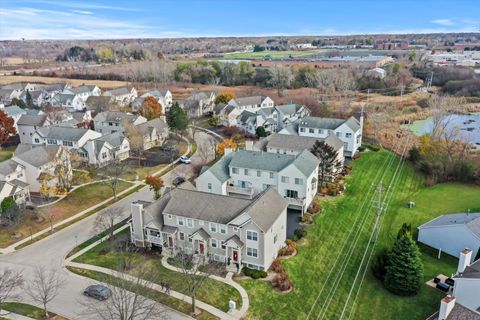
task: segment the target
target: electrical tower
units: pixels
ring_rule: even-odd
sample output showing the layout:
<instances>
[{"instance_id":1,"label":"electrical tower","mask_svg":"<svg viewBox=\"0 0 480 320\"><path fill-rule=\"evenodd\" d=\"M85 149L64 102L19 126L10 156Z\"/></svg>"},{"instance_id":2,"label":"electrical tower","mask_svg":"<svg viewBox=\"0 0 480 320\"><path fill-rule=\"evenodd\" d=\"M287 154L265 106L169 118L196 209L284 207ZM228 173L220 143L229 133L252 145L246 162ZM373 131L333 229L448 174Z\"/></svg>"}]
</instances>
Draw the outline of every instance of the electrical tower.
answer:
<instances>
[{"instance_id":1,"label":"electrical tower","mask_svg":"<svg viewBox=\"0 0 480 320\"><path fill-rule=\"evenodd\" d=\"M372 203L373 201L372 206L377 209L376 211L377 213L374 228L374 241L377 241L378 237L378 233L379 221L382 213L384 212L385 208L385 204L382 197L383 197L384 188L383 187L383 179L378 185L376 189L377 198L373 198Z\"/></svg>"}]
</instances>

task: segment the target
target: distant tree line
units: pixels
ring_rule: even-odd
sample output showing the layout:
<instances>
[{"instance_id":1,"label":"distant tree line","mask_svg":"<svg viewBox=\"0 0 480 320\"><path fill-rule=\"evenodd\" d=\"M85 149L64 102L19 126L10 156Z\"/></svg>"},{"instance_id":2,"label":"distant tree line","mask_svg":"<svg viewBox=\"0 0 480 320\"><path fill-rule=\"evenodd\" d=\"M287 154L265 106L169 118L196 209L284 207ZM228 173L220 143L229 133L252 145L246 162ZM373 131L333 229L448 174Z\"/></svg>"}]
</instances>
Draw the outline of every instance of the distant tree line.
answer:
<instances>
[{"instance_id":1,"label":"distant tree line","mask_svg":"<svg viewBox=\"0 0 480 320\"><path fill-rule=\"evenodd\" d=\"M125 49L121 48L119 49L115 49L112 47L104 46L96 48L86 48L79 46L74 46L65 50L63 54L58 55L56 59L58 61L83 62L114 62L121 61L125 59L141 60L145 60L149 54L142 49Z\"/></svg>"},{"instance_id":2,"label":"distant tree line","mask_svg":"<svg viewBox=\"0 0 480 320\"><path fill-rule=\"evenodd\" d=\"M453 66L451 67L434 67L430 68L426 67L413 67L412 70L413 74L419 78L425 80L433 73L432 84L433 85L441 87L442 91L451 95L460 96L473 96L480 97L480 79L471 68L465 67Z\"/></svg>"}]
</instances>

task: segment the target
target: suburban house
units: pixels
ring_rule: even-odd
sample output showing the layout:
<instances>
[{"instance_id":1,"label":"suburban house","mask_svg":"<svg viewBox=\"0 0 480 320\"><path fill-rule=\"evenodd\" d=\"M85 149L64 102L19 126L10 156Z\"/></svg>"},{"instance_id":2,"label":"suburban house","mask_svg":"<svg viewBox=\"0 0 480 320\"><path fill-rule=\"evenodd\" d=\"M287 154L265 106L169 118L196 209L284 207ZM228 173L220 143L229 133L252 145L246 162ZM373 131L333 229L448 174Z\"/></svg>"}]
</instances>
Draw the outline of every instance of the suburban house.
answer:
<instances>
[{"instance_id":1,"label":"suburban house","mask_svg":"<svg viewBox=\"0 0 480 320\"><path fill-rule=\"evenodd\" d=\"M465 248L471 248L475 257L480 247L480 213L458 213L452 214L442 215L418 227L419 232L418 237L418 241L436 249L454 256L458 257L460 252Z\"/></svg>"},{"instance_id":2,"label":"suburban house","mask_svg":"<svg viewBox=\"0 0 480 320\"><path fill-rule=\"evenodd\" d=\"M47 187L55 187L58 183L58 178L55 172L56 165L64 165L70 172L70 179L72 179L70 157L68 152L65 147L58 145L51 145L47 146L43 145L31 145L19 144L12 158L12 160L23 166L29 191L36 193L40 191L42 176L47 176L50 178L47 182Z\"/></svg>"},{"instance_id":3,"label":"suburban house","mask_svg":"<svg viewBox=\"0 0 480 320\"><path fill-rule=\"evenodd\" d=\"M131 88L125 87L120 87L122 88L118 88L106 91L102 94L105 96L109 96L112 97L113 101L123 106L127 106L128 105L134 101L138 94L136 89L132 87Z\"/></svg>"},{"instance_id":4,"label":"suburban house","mask_svg":"<svg viewBox=\"0 0 480 320\"><path fill-rule=\"evenodd\" d=\"M273 100L268 97L262 96L253 96L249 97L243 97L239 98L231 99L225 107L221 110L217 109L216 113L218 114L221 123L225 126L237 126L237 118L243 111L247 111L251 113L256 113L259 109L268 108L273 108L274 104Z\"/></svg>"},{"instance_id":5,"label":"suburban house","mask_svg":"<svg viewBox=\"0 0 480 320\"><path fill-rule=\"evenodd\" d=\"M147 150L156 146L161 146L168 137L169 135L169 129L166 121L160 118L156 118L149 121L140 124L136 126L137 131L142 133L144 142L143 147L144 150Z\"/></svg>"},{"instance_id":6,"label":"suburban house","mask_svg":"<svg viewBox=\"0 0 480 320\"><path fill-rule=\"evenodd\" d=\"M9 117L13 119L14 121L14 125L16 129L17 133L19 132L18 127L17 125L18 121L22 115L27 114L27 111L21 108L16 105L11 105L13 106L4 107L0 107L0 110L4 111L7 115Z\"/></svg>"},{"instance_id":7,"label":"suburban house","mask_svg":"<svg viewBox=\"0 0 480 320\"><path fill-rule=\"evenodd\" d=\"M460 251L459 260L457 271L453 278L455 282L454 286L453 295L456 299L457 302L470 309L479 312L480 304L480 295L478 294L480 291L480 259L474 262L472 260L473 252L470 248L466 248Z\"/></svg>"},{"instance_id":8,"label":"suburban house","mask_svg":"<svg viewBox=\"0 0 480 320\"><path fill-rule=\"evenodd\" d=\"M89 96L85 102L86 109L92 111L96 112L100 112L113 109L118 108L118 104L117 106L115 102L114 103L112 97L106 96Z\"/></svg>"},{"instance_id":9,"label":"suburban house","mask_svg":"<svg viewBox=\"0 0 480 320\"><path fill-rule=\"evenodd\" d=\"M21 83L15 83L2 86L2 90L3 89L13 90L11 96L12 100L14 98L19 98L21 93L25 91L33 91L37 89L37 85L29 83L23 82L19 82Z\"/></svg>"},{"instance_id":10,"label":"suburban house","mask_svg":"<svg viewBox=\"0 0 480 320\"><path fill-rule=\"evenodd\" d=\"M127 124L135 126L147 122L147 119L140 115L136 115L129 113L117 111L105 111L97 114L93 119L94 123L94 127L96 131L101 133L106 134L114 133L119 131L124 132L126 123Z\"/></svg>"},{"instance_id":11,"label":"suburban house","mask_svg":"<svg viewBox=\"0 0 480 320\"><path fill-rule=\"evenodd\" d=\"M42 86L42 88L41 88L46 94L49 98L51 98L55 95L71 88L71 86L67 83L53 83L55 84L50 84Z\"/></svg>"},{"instance_id":12,"label":"suburban house","mask_svg":"<svg viewBox=\"0 0 480 320\"><path fill-rule=\"evenodd\" d=\"M52 97L50 103L53 106L58 106L71 110L75 110L80 111L85 109L86 107L86 102L85 104L86 99L83 99L80 95L71 93L59 93Z\"/></svg>"},{"instance_id":13,"label":"suburban house","mask_svg":"<svg viewBox=\"0 0 480 320\"><path fill-rule=\"evenodd\" d=\"M274 107L275 111L276 112L272 112L273 118L277 120L277 125L278 131L282 129L286 126L302 118L309 116L311 112L309 108L303 105L295 104L291 103L291 104L278 105Z\"/></svg>"},{"instance_id":14,"label":"suburban house","mask_svg":"<svg viewBox=\"0 0 480 320\"><path fill-rule=\"evenodd\" d=\"M143 202L132 203L131 208L132 217L130 222L131 240L138 247L150 247L155 246L162 247L163 254L174 255L179 250L201 256L209 260L225 263L226 269L237 272L241 270L242 266L262 270L267 270L277 255L279 249L283 247L286 239L287 217L287 201L283 198L272 188L268 188L252 199L247 199L178 188L166 192L160 199L150 204Z\"/></svg>"},{"instance_id":15,"label":"suburban house","mask_svg":"<svg viewBox=\"0 0 480 320\"><path fill-rule=\"evenodd\" d=\"M130 155L130 144L128 140L122 132L116 132L110 134L104 135L94 140L96 149L101 151L104 147L110 153L109 158L114 159L123 160L127 159ZM98 151L97 154L98 157Z\"/></svg>"},{"instance_id":16,"label":"suburban house","mask_svg":"<svg viewBox=\"0 0 480 320\"><path fill-rule=\"evenodd\" d=\"M286 199L289 207L306 212L317 192L317 182L319 161L309 150L304 150L296 155L271 153L259 151L241 150L234 153L227 149L224 156L209 168L202 168L201 174L196 180L197 190L204 192L225 195L236 195L251 198L272 186L280 195Z\"/></svg>"},{"instance_id":17,"label":"suburban house","mask_svg":"<svg viewBox=\"0 0 480 320\"><path fill-rule=\"evenodd\" d=\"M50 120L49 122L47 114L34 115L22 114L17 122L18 133L21 143L26 144L30 144L34 143L33 136L37 129L51 125Z\"/></svg>"},{"instance_id":18,"label":"suburban house","mask_svg":"<svg viewBox=\"0 0 480 320\"><path fill-rule=\"evenodd\" d=\"M142 106L143 102L146 97L151 96L155 97L160 104L161 104L163 108L163 112L168 111L172 105L173 103L173 97L170 91L168 89L166 90L155 90L147 92L143 94L132 102L132 110L135 111L139 111L140 107Z\"/></svg>"},{"instance_id":19,"label":"suburban house","mask_svg":"<svg viewBox=\"0 0 480 320\"><path fill-rule=\"evenodd\" d=\"M20 95L19 99L20 99L27 104L28 104L28 95L30 95L32 105L38 107L42 105L46 100L48 100L47 96L43 90L35 90L31 91L23 91Z\"/></svg>"},{"instance_id":20,"label":"suburban house","mask_svg":"<svg viewBox=\"0 0 480 320\"><path fill-rule=\"evenodd\" d=\"M280 134L288 134L321 138L325 138L334 133L344 144L344 152L345 156L352 157L361 145L362 139L362 131L363 115L359 121L353 117L348 118L347 120L330 118L321 118L308 116L300 119L279 131Z\"/></svg>"},{"instance_id":21,"label":"suburban house","mask_svg":"<svg viewBox=\"0 0 480 320\"><path fill-rule=\"evenodd\" d=\"M10 105L13 99L16 98L18 99L19 95L20 97L21 92L14 89L7 89L1 88L0 91L0 103L4 103L5 104Z\"/></svg>"},{"instance_id":22,"label":"suburban house","mask_svg":"<svg viewBox=\"0 0 480 320\"><path fill-rule=\"evenodd\" d=\"M10 159L0 163L0 203L6 197L12 196L17 204L23 204L30 200L30 195L26 176L25 171L25 167L14 160Z\"/></svg>"},{"instance_id":23,"label":"suburban house","mask_svg":"<svg viewBox=\"0 0 480 320\"><path fill-rule=\"evenodd\" d=\"M426 320L480 320L480 312L471 308L467 307L458 301L457 297L450 295L448 295L441 300L440 307L439 311Z\"/></svg>"},{"instance_id":24,"label":"suburban house","mask_svg":"<svg viewBox=\"0 0 480 320\"><path fill-rule=\"evenodd\" d=\"M97 96L101 95L101 90L98 86L94 85L82 85L82 86L71 88L67 88L62 92L68 94L72 94L79 97L79 98L85 102L89 96Z\"/></svg>"}]
</instances>

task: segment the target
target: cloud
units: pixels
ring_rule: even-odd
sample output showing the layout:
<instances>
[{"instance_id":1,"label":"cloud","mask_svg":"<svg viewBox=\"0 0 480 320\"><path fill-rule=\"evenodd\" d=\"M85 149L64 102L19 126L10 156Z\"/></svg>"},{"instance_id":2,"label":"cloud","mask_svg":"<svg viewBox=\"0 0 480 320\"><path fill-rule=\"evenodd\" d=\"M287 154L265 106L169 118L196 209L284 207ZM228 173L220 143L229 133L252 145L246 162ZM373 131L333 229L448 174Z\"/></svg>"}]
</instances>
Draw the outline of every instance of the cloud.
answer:
<instances>
[{"instance_id":1,"label":"cloud","mask_svg":"<svg viewBox=\"0 0 480 320\"><path fill-rule=\"evenodd\" d=\"M72 12L81 14L85 14L89 15L93 14L93 12L84 10L72 10Z\"/></svg>"},{"instance_id":2,"label":"cloud","mask_svg":"<svg viewBox=\"0 0 480 320\"><path fill-rule=\"evenodd\" d=\"M96 3L80 2L64 0L60 1L54 0L56 1L48 0L33 0L35 1L30 0L25 2L41 4L47 4L47 5L63 7L81 9L95 9L106 10L129 11L140 11L140 8L123 7L119 6L105 5Z\"/></svg>"},{"instance_id":3,"label":"cloud","mask_svg":"<svg viewBox=\"0 0 480 320\"><path fill-rule=\"evenodd\" d=\"M456 24L450 19L436 19L431 21L432 23L437 24L443 26L452 26Z\"/></svg>"}]
</instances>

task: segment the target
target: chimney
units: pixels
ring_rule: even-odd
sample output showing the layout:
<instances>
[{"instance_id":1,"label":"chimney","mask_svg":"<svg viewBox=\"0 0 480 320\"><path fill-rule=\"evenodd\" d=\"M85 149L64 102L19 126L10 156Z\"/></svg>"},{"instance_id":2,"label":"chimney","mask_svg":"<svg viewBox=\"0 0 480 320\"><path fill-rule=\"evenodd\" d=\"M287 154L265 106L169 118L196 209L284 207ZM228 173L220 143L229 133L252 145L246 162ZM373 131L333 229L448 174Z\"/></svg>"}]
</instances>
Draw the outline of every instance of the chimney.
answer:
<instances>
[{"instance_id":1,"label":"chimney","mask_svg":"<svg viewBox=\"0 0 480 320\"><path fill-rule=\"evenodd\" d=\"M455 305L455 297L451 296L452 295L448 295L442 299L441 302L438 320L446 320Z\"/></svg>"},{"instance_id":2,"label":"chimney","mask_svg":"<svg viewBox=\"0 0 480 320\"><path fill-rule=\"evenodd\" d=\"M232 148L225 148L224 151L224 156L226 156L233 152Z\"/></svg>"},{"instance_id":3,"label":"chimney","mask_svg":"<svg viewBox=\"0 0 480 320\"><path fill-rule=\"evenodd\" d=\"M466 248L460 252L459 262L458 264L457 273L459 274L463 273L467 266L471 265L472 250L468 248Z\"/></svg>"},{"instance_id":4,"label":"chimney","mask_svg":"<svg viewBox=\"0 0 480 320\"><path fill-rule=\"evenodd\" d=\"M246 140L245 143L245 150L253 151L253 141L251 140Z\"/></svg>"},{"instance_id":5,"label":"chimney","mask_svg":"<svg viewBox=\"0 0 480 320\"><path fill-rule=\"evenodd\" d=\"M137 202L133 202L131 205L132 228L133 233L132 237L135 242L141 242L143 246L145 238L144 240L144 233L143 210L143 206L142 204Z\"/></svg>"}]
</instances>

